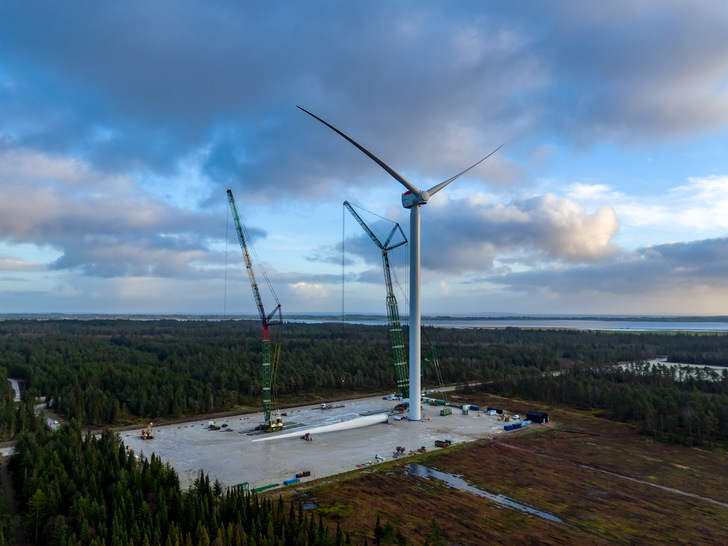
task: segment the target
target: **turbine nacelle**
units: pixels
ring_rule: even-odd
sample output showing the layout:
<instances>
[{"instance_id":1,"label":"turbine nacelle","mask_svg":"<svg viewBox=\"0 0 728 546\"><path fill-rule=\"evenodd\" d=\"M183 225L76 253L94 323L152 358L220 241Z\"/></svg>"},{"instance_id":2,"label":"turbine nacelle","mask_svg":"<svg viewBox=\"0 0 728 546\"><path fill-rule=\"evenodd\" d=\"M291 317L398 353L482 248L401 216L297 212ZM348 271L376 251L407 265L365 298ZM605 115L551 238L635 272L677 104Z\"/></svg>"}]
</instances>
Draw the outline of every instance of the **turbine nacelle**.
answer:
<instances>
[{"instance_id":1,"label":"turbine nacelle","mask_svg":"<svg viewBox=\"0 0 728 546\"><path fill-rule=\"evenodd\" d=\"M407 191L401 195L403 207L408 209L425 204L426 204L429 199L430 195L428 191L421 191L418 195L410 191Z\"/></svg>"}]
</instances>

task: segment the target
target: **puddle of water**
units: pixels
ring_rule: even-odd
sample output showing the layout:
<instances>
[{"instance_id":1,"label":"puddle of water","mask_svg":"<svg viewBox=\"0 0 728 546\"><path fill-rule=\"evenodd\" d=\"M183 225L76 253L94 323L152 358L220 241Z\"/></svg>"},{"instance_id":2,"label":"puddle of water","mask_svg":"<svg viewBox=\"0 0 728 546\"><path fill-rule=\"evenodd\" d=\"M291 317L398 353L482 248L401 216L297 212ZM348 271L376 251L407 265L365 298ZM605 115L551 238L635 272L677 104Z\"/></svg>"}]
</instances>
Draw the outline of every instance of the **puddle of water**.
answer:
<instances>
[{"instance_id":1,"label":"puddle of water","mask_svg":"<svg viewBox=\"0 0 728 546\"><path fill-rule=\"evenodd\" d=\"M559 523L565 523L561 519L547 512L538 509L521 502L516 501L502 494L494 494L467 483L464 479L459 476L430 468L417 463L409 464L407 473L425 479L435 479L440 481L453 488L476 495L477 496L486 498L507 507L531 514Z\"/></svg>"},{"instance_id":2,"label":"puddle of water","mask_svg":"<svg viewBox=\"0 0 728 546\"><path fill-rule=\"evenodd\" d=\"M301 504L301 507L305 510L313 510L318 508L317 504L311 499L307 493L303 493L298 497Z\"/></svg>"}]
</instances>

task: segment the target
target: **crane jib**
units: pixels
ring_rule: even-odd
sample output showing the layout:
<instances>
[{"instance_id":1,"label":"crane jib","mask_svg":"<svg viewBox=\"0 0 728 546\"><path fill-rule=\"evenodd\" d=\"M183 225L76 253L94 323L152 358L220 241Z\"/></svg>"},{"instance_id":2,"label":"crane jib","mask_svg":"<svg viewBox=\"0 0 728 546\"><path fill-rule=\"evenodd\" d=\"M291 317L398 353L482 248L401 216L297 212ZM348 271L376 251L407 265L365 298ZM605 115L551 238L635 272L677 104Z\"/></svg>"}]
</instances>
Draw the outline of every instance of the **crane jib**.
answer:
<instances>
[{"instance_id":1,"label":"crane jib","mask_svg":"<svg viewBox=\"0 0 728 546\"><path fill-rule=\"evenodd\" d=\"M409 398L409 373L397 301L393 289L391 271L388 256L389 251L408 242L398 222L392 229L385 243L381 242L370 228L353 208L349 202L345 201L343 205L349 211L369 237L382 252L382 261L386 292L386 305L390 331L397 381L397 385L401 392L403 398ZM389 244L398 229L404 241L393 245Z\"/></svg>"}]
</instances>

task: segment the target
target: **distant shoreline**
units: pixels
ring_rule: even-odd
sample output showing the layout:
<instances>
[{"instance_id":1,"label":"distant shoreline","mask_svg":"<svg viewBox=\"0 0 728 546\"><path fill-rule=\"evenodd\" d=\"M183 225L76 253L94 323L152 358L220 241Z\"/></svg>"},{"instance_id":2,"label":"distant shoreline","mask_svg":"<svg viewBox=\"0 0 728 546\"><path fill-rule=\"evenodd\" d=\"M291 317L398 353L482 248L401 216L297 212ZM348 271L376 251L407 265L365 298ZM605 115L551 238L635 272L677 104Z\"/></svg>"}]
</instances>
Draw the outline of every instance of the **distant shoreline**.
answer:
<instances>
[{"instance_id":1,"label":"distant shoreline","mask_svg":"<svg viewBox=\"0 0 728 546\"><path fill-rule=\"evenodd\" d=\"M506 321L589 321L616 322L711 322L728 323L728 316L720 316L634 315L535 315L496 315L480 316L422 315L422 321L454 322L473 321L489 322ZM111 314L79 313L0 313L0 321L5 320L144 320L213 321L236 320L259 320L256 315L216 315L194 314L157 314L125 313ZM342 315L295 313L284 316L284 320L299 321L342 322ZM348 323L363 321L387 321L386 315L368 314L349 314L344 316L343 322ZM403 316L401 321L406 322L409 317Z\"/></svg>"}]
</instances>

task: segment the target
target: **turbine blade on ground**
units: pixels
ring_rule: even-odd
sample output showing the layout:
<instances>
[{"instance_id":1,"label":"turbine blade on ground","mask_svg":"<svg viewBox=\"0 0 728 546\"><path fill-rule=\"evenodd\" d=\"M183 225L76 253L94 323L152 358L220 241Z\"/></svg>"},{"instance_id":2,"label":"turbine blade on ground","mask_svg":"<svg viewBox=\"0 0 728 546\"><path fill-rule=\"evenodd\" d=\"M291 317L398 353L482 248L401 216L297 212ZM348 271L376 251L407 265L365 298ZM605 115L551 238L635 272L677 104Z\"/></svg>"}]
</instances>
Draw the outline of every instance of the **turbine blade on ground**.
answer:
<instances>
[{"instance_id":1,"label":"turbine blade on ground","mask_svg":"<svg viewBox=\"0 0 728 546\"><path fill-rule=\"evenodd\" d=\"M388 422L388 416L385 412L373 415L360 417L345 422L337 423L287 433L265 436L251 440L255 442L301 437L307 433L312 435L317 434L347 430L351 430L377 424Z\"/></svg>"}]
</instances>

